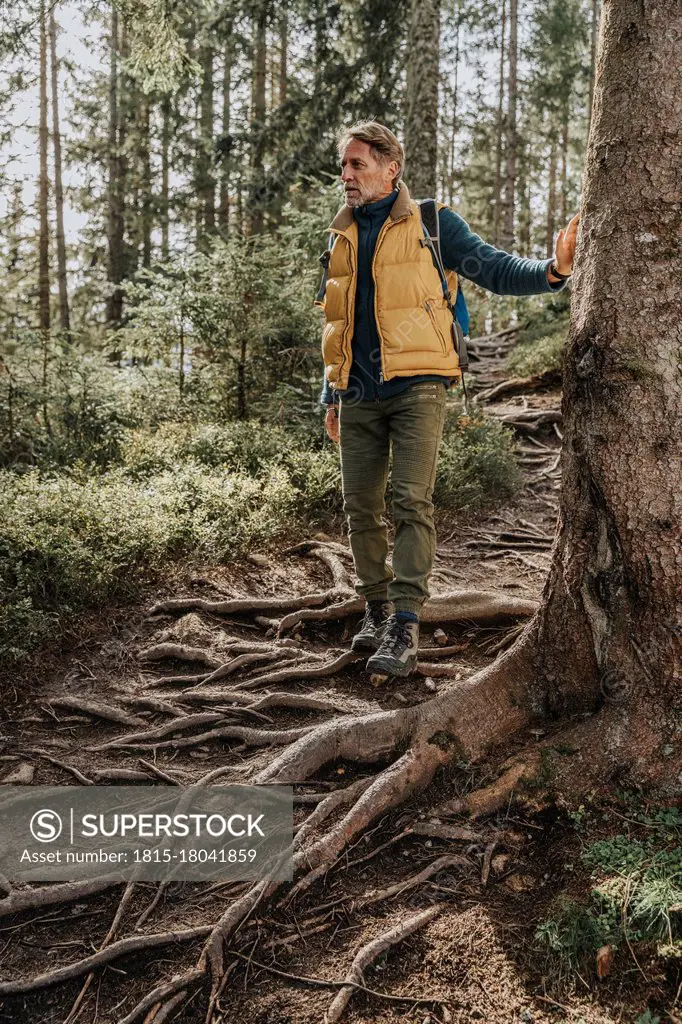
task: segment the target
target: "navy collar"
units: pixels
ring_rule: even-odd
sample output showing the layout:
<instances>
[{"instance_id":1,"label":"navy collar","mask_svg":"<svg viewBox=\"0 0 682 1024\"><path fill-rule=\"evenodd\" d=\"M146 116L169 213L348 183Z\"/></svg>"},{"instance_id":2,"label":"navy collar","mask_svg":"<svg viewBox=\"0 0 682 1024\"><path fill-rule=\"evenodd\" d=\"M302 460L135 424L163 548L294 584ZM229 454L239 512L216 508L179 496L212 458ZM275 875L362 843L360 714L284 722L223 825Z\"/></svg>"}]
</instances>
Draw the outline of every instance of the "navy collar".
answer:
<instances>
[{"instance_id":1,"label":"navy collar","mask_svg":"<svg viewBox=\"0 0 682 1024\"><path fill-rule=\"evenodd\" d=\"M378 213L384 213L386 216L396 200L398 196L398 189L394 189L389 195L367 204L354 208L354 215L367 216L372 216Z\"/></svg>"}]
</instances>

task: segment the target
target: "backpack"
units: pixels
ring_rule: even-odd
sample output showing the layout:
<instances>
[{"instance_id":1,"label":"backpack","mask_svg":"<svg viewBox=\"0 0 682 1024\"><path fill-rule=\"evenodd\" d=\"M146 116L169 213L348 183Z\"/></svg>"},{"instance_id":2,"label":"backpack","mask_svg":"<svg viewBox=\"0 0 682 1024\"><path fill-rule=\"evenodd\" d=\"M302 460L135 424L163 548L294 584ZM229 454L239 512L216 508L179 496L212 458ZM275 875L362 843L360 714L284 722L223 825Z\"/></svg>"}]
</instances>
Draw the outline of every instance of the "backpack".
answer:
<instances>
[{"instance_id":1,"label":"backpack","mask_svg":"<svg viewBox=\"0 0 682 1024\"><path fill-rule=\"evenodd\" d=\"M442 260L440 244L440 229L437 205L435 199L426 199L419 202L419 206L424 236L422 244L430 249L434 265L439 274L445 300L453 319L453 339L462 375L462 383L464 387L463 373L468 369L468 358L466 342L469 329L469 315L467 305L458 278L456 299L453 307L446 274ZM319 259L323 269L322 279L315 301L319 306L323 303L326 290L328 271L334 237L330 233L328 248Z\"/></svg>"},{"instance_id":2,"label":"backpack","mask_svg":"<svg viewBox=\"0 0 682 1024\"><path fill-rule=\"evenodd\" d=\"M462 373L468 369L467 339L469 328L469 314L465 298L458 279L456 299L453 306L441 253L440 240L440 227L436 199L426 199L419 202L422 225L425 236L421 244L430 249L434 265L439 274L444 297L453 319L453 339Z\"/></svg>"}]
</instances>

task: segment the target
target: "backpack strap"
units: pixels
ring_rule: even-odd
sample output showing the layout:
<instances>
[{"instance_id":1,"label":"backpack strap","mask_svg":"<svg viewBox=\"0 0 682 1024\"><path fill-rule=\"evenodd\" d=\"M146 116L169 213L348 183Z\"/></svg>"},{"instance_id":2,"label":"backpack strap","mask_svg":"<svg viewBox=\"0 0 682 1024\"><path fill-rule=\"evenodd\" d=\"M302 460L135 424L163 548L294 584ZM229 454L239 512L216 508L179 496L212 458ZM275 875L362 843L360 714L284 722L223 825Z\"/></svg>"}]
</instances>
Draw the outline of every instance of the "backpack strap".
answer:
<instances>
[{"instance_id":1,"label":"backpack strap","mask_svg":"<svg viewBox=\"0 0 682 1024\"><path fill-rule=\"evenodd\" d=\"M323 305L325 296L332 247L334 242L334 236L331 232L328 239L328 247L320 257L320 263L323 268L321 283L314 301L315 305Z\"/></svg>"},{"instance_id":2,"label":"backpack strap","mask_svg":"<svg viewBox=\"0 0 682 1024\"><path fill-rule=\"evenodd\" d=\"M451 299L441 252L440 239L440 225L436 200L431 198L420 201L419 206L424 237L420 244L429 248L435 267L439 274L445 302L453 318L454 334L460 370L464 373L468 368L468 356L465 337L457 318Z\"/></svg>"}]
</instances>

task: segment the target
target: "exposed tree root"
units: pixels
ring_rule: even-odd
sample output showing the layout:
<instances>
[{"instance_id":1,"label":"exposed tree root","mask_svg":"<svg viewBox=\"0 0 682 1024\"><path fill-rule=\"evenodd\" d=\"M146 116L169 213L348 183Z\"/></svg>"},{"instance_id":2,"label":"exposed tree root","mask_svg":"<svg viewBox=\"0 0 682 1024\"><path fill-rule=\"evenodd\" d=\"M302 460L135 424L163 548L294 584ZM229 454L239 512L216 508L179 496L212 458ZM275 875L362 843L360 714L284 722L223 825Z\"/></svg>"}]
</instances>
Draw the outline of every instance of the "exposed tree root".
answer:
<instances>
[{"instance_id":1,"label":"exposed tree root","mask_svg":"<svg viewBox=\"0 0 682 1024\"><path fill-rule=\"evenodd\" d=\"M93 716L133 727L145 725L144 719L127 713L123 710L110 705L73 696L59 696L50 699L50 705L81 711Z\"/></svg>"},{"instance_id":2,"label":"exposed tree root","mask_svg":"<svg viewBox=\"0 0 682 1024\"><path fill-rule=\"evenodd\" d=\"M472 862L464 856L457 856L449 855L437 858L419 872L388 887L367 893L355 901L357 905L365 906L391 899L408 891L420 885L442 871L452 867L465 868L472 868Z\"/></svg>"},{"instance_id":3,"label":"exposed tree root","mask_svg":"<svg viewBox=\"0 0 682 1024\"><path fill-rule=\"evenodd\" d=\"M71 903L105 891L121 884L119 876L114 879L103 878L73 882L62 883L37 889L13 889L4 899L0 900L0 918L30 910L44 909L45 907Z\"/></svg>"},{"instance_id":4,"label":"exposed tree root","mask_svg":"<svg viewBox=\"0 0 682 1024\"><path fill-rule=\"evenodd\" d=\"M27 979L18 979L0 982L0 997L31 992L83 976L95 968L110 963L117 958L136 952L160 948L171 944L191 941L206 936L211 930L211 926L201 926L193 928L176 931L167 931L148 935L127 937L109 945L92 955L65 967Z\"/></svg>"},{"instance_id":5,"label":"exposed tree root","mask_svg":"<svg viewBox=\"0 0 682 1024\"><path fill-rule=\"evenodd\" d=\"M436 917L440 911L440 907L431 907L407 919L376 938L362 948L355 957L346 978L347 984L339 992L331 1003L326 1015L326 1024L336 1024L340 1019L355 989L355 984L364 985L364 971L370 965L384 952L390 947L399 943L423 927Z\"/></svg>"},{"instance_id":6,"label":"exposed tree root","mask_svg":"<svg viewBox=\"0 0 682 1024\"><path fill-rule=\"evenodd\" d=\"M96 746L85 748L89 751L94 752L111 749L147 749L151 747L158 749L179 749L204 743L211 739L224 738L238 739L251 746L285 745L293 742L308 733L312 727L305 727L287 730L258 730L240 726L226 725L189 737L167 740L128 740L124 738Z\"/></svg>"}]
</instances>

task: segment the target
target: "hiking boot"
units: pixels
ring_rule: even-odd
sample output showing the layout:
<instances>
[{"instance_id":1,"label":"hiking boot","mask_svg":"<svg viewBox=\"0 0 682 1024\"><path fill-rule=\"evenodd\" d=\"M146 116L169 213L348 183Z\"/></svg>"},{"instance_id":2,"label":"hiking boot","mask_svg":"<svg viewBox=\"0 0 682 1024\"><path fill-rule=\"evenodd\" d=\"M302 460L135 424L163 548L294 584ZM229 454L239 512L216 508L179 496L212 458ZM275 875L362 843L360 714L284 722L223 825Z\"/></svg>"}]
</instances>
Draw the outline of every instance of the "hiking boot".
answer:
<instances>
[{"instance_id":1,"label":"hiking boot","mask_svg":"<svg viewBox=\"0 0 682 1024\"><path fill-rule=\"evenodd\" d=\"M382 641L376 652L368 660L366 668L369 673L382 674L393 676L407 676L416 665L419 635L419 622L398 620L394 614L389 618Z\"/></svg>"},{"instance_id":2,"label":"hiking boot","mask_svg":"<svg viewBox=\"0 0 682 1024\"><path fill-rule=\"evenodd\" d=\"M391 604L387 601L373 601L367 603L364 617L359 630L353 637L351 645L351 651L375 651L381 644L391 612Z\"/></svg>"}]
</instances>

